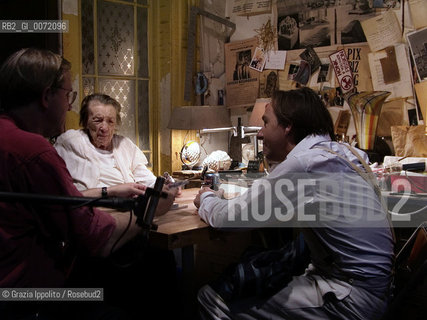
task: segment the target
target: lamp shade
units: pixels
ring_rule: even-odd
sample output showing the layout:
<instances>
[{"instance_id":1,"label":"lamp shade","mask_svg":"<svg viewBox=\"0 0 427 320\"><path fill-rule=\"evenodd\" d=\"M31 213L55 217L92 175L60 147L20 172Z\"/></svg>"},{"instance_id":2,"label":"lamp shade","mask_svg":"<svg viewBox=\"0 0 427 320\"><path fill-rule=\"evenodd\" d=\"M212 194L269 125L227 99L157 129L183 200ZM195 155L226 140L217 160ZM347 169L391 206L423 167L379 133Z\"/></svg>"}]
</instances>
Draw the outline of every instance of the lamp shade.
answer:
<instances>
[{"instance_id":1,"label":"lamp shade","mask_svg":"<svg viewBox=\"0 0 427 320\"><path fill-rule=\"evenodd\" d=\"M232 125L228 111L225 106L180 106L173 109L167 128L171 129L186 130L197 130L214 128L231 127Z\"/></svg>"},{"instance_id":2,"label":"lamp shade","mask_svg":"<svg viewBox=\"0 0 427 320\"><path fill-rule=\"evenodd\" d=\"M271 99L267 98L261 98L256 100L254 107L249 120L249 126L251 126L262 127L264 123L263 122L262 117L265 111L266 105L271 102Z\"/></svg>"}]
</instances>

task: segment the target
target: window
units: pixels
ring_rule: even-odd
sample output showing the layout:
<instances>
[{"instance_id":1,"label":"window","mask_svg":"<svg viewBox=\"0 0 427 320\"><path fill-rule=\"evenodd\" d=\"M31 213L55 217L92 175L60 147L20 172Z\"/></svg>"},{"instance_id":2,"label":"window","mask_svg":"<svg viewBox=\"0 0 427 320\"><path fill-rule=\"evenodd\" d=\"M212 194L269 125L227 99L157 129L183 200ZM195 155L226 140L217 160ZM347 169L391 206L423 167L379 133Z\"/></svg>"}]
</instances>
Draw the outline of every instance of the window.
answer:
<instances>
[{"instance_id":1,"label":"window","mask_svg":"<svg viewBox=\"0 0 427 320\"><path fill-rule=\"evenodd\" d=\"M137 144L146 155L150 166L152 165L152 143L150 139L150 129L149 90L150 82L149 75L148 50L148 0L81 0L82 79L83 97L94 92L100 92L110 95L122 104L122 124L118 132L129 138Z\"/></svg>"}]
</instances>

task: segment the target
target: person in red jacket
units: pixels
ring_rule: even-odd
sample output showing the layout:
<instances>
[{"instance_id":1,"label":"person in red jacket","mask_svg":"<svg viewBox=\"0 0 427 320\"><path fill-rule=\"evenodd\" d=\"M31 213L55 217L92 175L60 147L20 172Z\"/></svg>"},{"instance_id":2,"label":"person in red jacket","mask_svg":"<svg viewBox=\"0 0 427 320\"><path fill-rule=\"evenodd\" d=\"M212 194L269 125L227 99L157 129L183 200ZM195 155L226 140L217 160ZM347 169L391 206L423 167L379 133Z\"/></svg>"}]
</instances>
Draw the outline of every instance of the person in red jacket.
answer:
<instances>
[{"instance_id":1,"label":"person in red jacket","mask_svg":"<svg viewBox=\"0 0 427 320\"><path fill-rule=\"evenodd\" d=\"M63 132L65 127L65 116L75 99L78 92L73 90L71 78L71 65L66 59L49 51L31 48L25 48L11 55L3 64L0 71L0 192L31 193L81 197L82 195L76 188L63 160L46 138L55 136ZM6 202L0 201L0 288L62 288L66 283L67 277L73 266L74 257L78 255L106 256L137 235L141 228L133 222L123 237L121 237L129 221L129 214L110 214L94 208L53 205L46 203L34 203ZM21 303L19 305L2 301L0 305L0 319L10 319L26 317L30 319L35 315L42 319L83 319L87 316L95 319L94 314L84 313L78 308L69 308L66 303L59 308L37 304ZM108 196L131 197L144 194L146 187L135 183L130 183L108 188ZM158 214L166 213L173 202L174 196L172 190L166 200L161 200L157 209Z\"/></svg>"}]
</instances>

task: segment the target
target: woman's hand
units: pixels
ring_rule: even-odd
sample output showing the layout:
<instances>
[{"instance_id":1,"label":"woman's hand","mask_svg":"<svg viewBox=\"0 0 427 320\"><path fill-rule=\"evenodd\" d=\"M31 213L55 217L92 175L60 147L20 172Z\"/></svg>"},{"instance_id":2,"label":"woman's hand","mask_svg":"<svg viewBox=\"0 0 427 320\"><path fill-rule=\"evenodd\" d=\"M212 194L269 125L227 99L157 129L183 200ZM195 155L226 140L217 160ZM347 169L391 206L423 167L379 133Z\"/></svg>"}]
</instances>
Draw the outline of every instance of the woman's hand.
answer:
<instances>
[{"instance_id":1,"label":"woman's hand","mask_svg":"<svg viewBox=\"0 0 427 320\"><path fill-rule=\"evenodd\" d=\"M124 183L126 184L121 184L113 186L107 187L107 197L123 197L127 198L136 197L144 194L147 187L144 185L136 183ZM102 192L102 188L95 188L91 189L88 189L80 192L86 197L101 197L103 196Z\"/></svg>"},{"instance_id":2,"label":"woman's hand","mask_svg":"<svg viewBox=\"0 0 427 320\"><path fill-rule=\"evenodd\" d=\"M136 183L124 183L126 184L121 184L113 186L107 188L107 192L108 196L119 197L126 197L124 198L137 197L138 195L142 195L144 194L147 187L145 185Z\"/></svg>"},{"instance_id":3,"label":"woman's hand","mask_svg":"<svg viewBox=\"0 0 427 320\"><path fill-rule=\"evenodd\" d=\"M166 180L164 186L166 189L166 191L171 190L175 190L176 188L176 191L171 191L175 193L175 196L179 197L182 193L182 186L183 186L189 182L183 181L181 181L177 183L169 176L171 178L167 179Z\"/></svg>"},{"instance_id":4,"label":"woman's hand","mask_svg":"<svg viewBox=\"0 0 427 320\"><path fill-rule=\"evenodd\" d=\"M163 192L167 193L167 198L160 198L157 207L156 212L156 216L159 216L164 214L168 212L172 205L175 199L176 193L177 195L177 188L170 188L170 189L165 186L163 186Z\"/></svg>"}]
</instances>

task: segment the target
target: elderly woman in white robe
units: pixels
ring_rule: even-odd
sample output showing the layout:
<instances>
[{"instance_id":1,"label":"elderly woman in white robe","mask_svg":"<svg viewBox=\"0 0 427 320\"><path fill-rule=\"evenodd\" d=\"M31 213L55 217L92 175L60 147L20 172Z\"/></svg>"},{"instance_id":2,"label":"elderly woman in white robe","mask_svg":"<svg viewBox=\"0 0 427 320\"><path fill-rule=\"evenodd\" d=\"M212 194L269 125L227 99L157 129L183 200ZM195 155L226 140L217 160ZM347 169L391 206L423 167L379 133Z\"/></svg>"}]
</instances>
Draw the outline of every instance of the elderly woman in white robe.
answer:
<instances>
[{"instance_id":1,"label":"elderly woman in white robe","mask_svg":"<svg viewBox=\"0 0 427 320\"><path fill-rule=\"evenodd\" d=\"M101 196L108 196L108 189L125 184L141 184L151 187L155 184L156 177L146 166L148 162L144 154L129 138L116 134L117 129L121 122L120 114L121 106L116 100L105 94L92 94L83 99L80 114L80 124L83 129L78 130L70 129L58 137L54 146L64 160L77 188L86 196L98 196L101 189Z\"/></svg>"}]
</instances>

